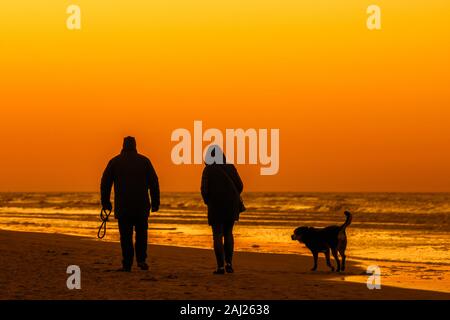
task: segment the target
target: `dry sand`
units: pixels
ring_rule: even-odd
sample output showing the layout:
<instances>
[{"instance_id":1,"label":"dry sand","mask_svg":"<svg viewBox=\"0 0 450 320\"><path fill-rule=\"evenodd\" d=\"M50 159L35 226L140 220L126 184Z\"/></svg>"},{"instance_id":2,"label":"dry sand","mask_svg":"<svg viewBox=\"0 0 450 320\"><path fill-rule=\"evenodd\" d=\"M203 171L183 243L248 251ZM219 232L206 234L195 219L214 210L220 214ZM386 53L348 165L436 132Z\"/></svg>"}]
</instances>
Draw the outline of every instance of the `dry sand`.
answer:
<instances>
[{"instance_id":1,"label":"dry sand","mask_svg":"<svg viewBox=\"0 0 450 320\"><path fill-rule=\"evenodd\" d=\"M448 272L444 267L435 267L397 263L378 263L386 273L382 278L382 288L378 290L367 290L365 268L359 263L349 260L347 272L340 274L332 273L327 270L323 260L319 260L319 272L309 272L312 262L311 256L269 254L238 252L235 256L236 273L223 276L213 275L214 257L211 250L154 245L149 245L150 265L151 271L141 271L135 267L131 273L123 273L114 271L120 266L120 247L118 243L95 240L89 238L52 234L0 231L0 299L450 299L450 292ZM81 290L69 290L66 286L67 277L66 268L70 265L79 265L81 269ZM429 289L425 290L401 288L389 285L396 283L400 286L406 286Z\"/></svg>"}]
</instances>

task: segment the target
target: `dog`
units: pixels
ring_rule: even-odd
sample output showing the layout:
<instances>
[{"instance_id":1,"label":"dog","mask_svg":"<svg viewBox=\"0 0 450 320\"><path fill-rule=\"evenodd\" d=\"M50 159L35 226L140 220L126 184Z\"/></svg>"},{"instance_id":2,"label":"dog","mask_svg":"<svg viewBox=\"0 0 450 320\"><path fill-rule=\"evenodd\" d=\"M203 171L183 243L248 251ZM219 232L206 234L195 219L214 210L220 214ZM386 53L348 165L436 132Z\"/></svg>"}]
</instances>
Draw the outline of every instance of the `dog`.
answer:
<instances>
[{"instance_id":1,"label":"dog","mask_svg":"<svg viewBox=\"0 0 450 320\"><path fill-rule=\"evenodd\" d=\"M334 267L331 265L330 258L330 249L337 265L337 272L344 271L345 267L346 257L345 252L347 244L346 228L351 224L352 219L352 215L349 211L345 211L346 221L340 226L335 225L322 228L307 227L305 226L296 228L291 237L291 239L305 244L307 248L311 250L314 260L314 265L311 271L315 271L317 268L318 253L322 252L325 254L327 266L331 268L331 271L334 271ZM339 260L338 251L342 258L342 265Z\"/></svg>"}]
</instances>

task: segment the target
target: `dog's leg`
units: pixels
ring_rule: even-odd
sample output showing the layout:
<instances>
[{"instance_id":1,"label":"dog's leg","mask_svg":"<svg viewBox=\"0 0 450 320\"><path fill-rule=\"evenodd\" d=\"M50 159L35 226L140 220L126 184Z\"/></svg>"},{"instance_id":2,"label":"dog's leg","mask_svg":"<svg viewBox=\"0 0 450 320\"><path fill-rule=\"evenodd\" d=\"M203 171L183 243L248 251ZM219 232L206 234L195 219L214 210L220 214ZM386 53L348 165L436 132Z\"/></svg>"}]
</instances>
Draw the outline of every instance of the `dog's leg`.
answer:
<instances>
[{"instance_id":1,"label":"dog's leg","mask_svg":"<svg viewBox=\"0 0 450 320\"><path fill-rule=\"evenodd\" d=\"M337 264L337 270L335 271L340 272L341 268L340 267L340 263L338 255L336 248L332 248L331 250L334 258Z\"/></svg>"},{"instance_id":2,"label":"dog's leg","mask_svg":"<svg viewBox=\"0 0 450 320\"><path fill-rule=\"evenodd\" d=\"M314 260L314 265L312 269L310 270L312 271L316 271L317 267L318 256L318 252L312 252Z\"/></svg>"},{"instance_id":3,"label":"dog's leg","mask_svg":"<svg viewBox=\"0 0 450 320\"><path fill-rule=\"evenodd\" d=\"M346 252L347 239L344 232L344 237L339 241L338 246L338 251L341 256L342 260L341 266L341 270L344 271L346 266L346 259L345 250Z\"/></svg>"},{"instance_id":4,"label":"dog's leg","mask_svg":"<svg viewBox=\"0 0 450 320\"><path fill-rule=\"evenodd\" d=\"M341 266L341 270L344 271L345 269L346 257L345 253L345 249L341 250L339 250L339 254L341 255L342 261Z\"/></svg>"},{"instance_id":5,"label":"dog's leg","mask_svg":"<svg viewBox=\"0 0 450 320\"><path fill-rule=\"evenodd\" d=\"M334 271L334 267L331 265L330 256L330 250L326 250L328 251L325 251L325 254L327 266L331 268L331 271Z\"/></svg>"}]
</instances>

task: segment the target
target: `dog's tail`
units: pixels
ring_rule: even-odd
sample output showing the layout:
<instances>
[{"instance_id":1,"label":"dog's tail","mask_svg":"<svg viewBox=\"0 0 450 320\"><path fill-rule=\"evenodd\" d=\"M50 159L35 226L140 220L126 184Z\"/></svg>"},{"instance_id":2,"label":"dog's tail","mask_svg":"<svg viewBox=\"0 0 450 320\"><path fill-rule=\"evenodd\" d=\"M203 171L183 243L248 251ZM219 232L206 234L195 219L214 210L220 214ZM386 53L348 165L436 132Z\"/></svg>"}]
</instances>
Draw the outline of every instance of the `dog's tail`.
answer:
<instances>
[{"instance_id":1,"label":"dog's tail","mask_svg":"<svg viewBox=\"0 0 450 320\"><path fill-rule=\"evenodd\" d=\"M349 211L345 211L344 213L346 217L346 221L344 223L340 228L341 230L345 230L345 228L351 224L352 219L352 215Z\"/></svg>"}]
</instances>

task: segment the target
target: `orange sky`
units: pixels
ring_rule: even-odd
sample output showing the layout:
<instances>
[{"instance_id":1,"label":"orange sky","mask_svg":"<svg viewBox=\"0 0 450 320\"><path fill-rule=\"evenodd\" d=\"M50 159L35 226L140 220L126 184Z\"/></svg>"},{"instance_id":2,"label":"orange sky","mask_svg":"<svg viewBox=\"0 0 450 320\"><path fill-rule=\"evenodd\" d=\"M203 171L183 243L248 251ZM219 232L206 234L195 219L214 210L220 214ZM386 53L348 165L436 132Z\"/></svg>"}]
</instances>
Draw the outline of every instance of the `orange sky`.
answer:
<instances>
[{"instance_id":1,"label":"orange sky","mask_svg":"<svg viewBox=\"0 0 450 320\"><path fill-rule=\"evenodd\" d=\"M119 153L123 135L136 135L139 150L151 158L158 172L163 191L198 191L202 166L176 166L171 163L171 131L183 127L192 130L193 120L202 120L205 128L280 128L280 170L277 176L259 176L259 166L238 166L248 191L450 191L450 28L448 24L449 2L441 0L419 1L346 1L328 0L303 3L292 0L237 0L105 1L18 0L0 4L0 191L97 191L101 173L110 157ZM366 7L375 2L382 8L382 31L369 31L366 27ZM67 5L77 3L82 10L82 30L69 31L65 24Z\"/></svg>"}]
</instances>

